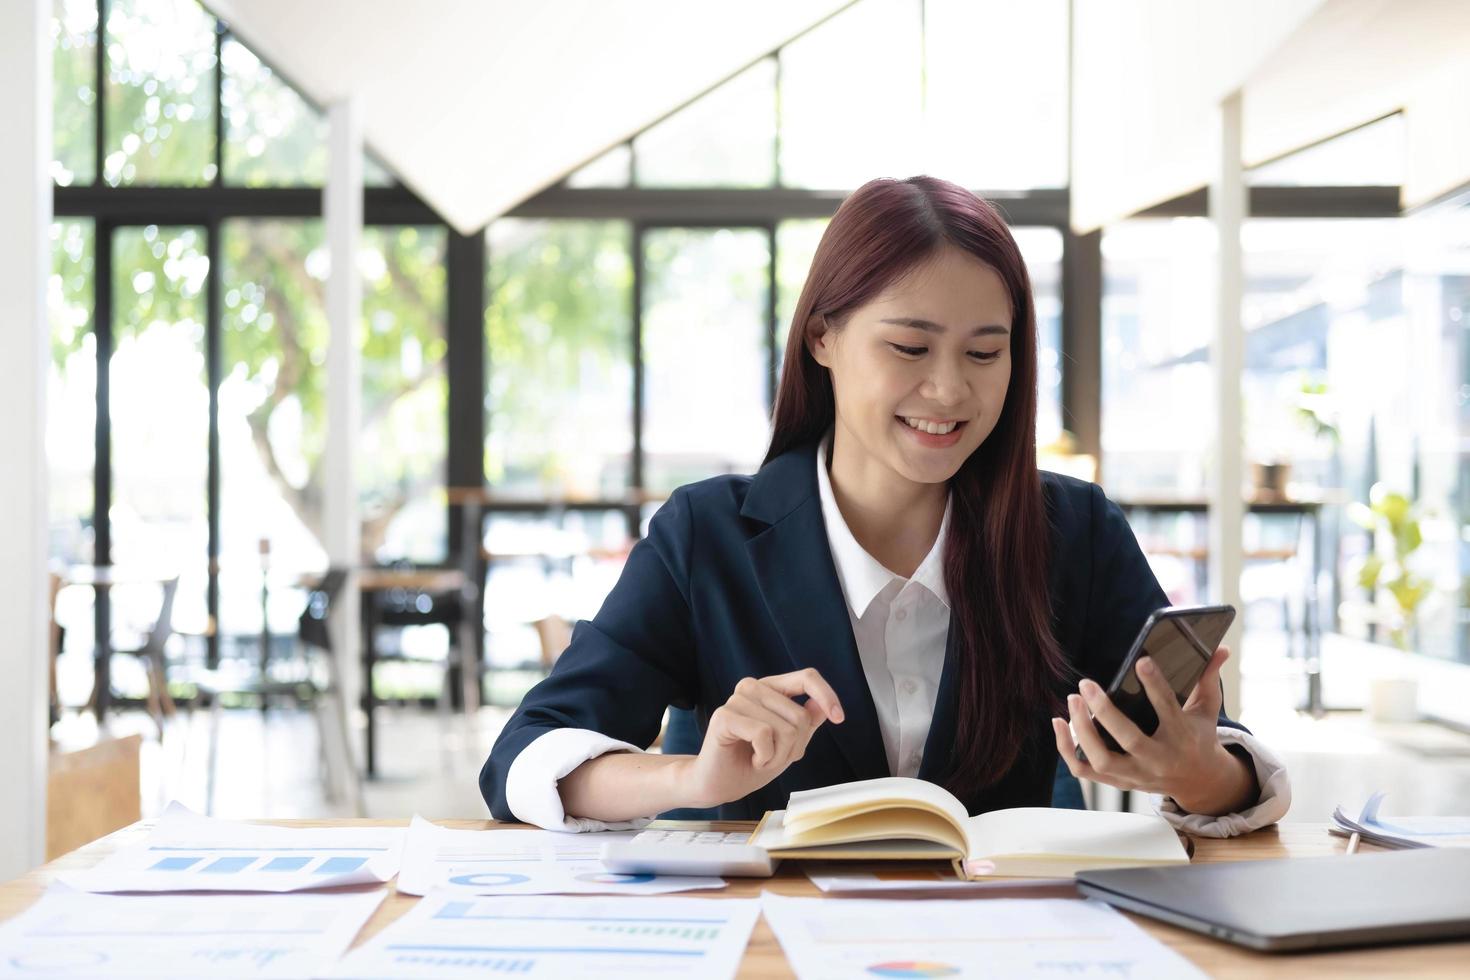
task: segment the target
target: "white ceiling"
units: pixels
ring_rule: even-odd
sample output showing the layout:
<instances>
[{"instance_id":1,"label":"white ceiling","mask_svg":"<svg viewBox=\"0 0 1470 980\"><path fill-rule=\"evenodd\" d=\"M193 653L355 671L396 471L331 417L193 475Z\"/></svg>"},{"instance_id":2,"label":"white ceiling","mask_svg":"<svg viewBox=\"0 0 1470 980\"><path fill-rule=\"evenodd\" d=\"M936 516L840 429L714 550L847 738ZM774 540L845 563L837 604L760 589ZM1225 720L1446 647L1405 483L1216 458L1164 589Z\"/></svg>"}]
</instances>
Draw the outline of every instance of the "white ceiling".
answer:
<instances>
[{"instance_id":1,"label":"white ceiling","mask_svg":"<svg viewBox=\"0 0 1470 980\"><path fill-rule=\"evenodd\" d=\"M205 0L244 42L322 106L350 95L360 100L365 140L398 176L460 232L468 234L843 6L848 0L428 0Z\"/></svg>"}]
</instances>

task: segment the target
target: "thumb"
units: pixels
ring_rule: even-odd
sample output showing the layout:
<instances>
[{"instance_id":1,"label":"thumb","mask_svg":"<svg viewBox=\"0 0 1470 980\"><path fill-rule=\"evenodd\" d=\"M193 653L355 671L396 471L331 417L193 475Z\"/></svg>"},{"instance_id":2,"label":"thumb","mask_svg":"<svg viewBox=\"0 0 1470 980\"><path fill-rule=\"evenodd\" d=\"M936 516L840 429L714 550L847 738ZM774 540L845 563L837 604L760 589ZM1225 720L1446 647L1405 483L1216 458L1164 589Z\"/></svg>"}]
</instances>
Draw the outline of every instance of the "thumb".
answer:
<instances>
[{"instance_id":1,"label":"thumb","mask_svg":"<svg viewBox=\"0 0 1470 980\"><path fill-rule=\"evenodd\" d=\"M1221 708L1223 696L1220 680L1221 669L1231 654L1229 647L1221 646L1214 653L1201 676L1195 688L1185 705L1185 710L1207 714L1212 717L1217 716Z\"/></svg>"}]
</instances>

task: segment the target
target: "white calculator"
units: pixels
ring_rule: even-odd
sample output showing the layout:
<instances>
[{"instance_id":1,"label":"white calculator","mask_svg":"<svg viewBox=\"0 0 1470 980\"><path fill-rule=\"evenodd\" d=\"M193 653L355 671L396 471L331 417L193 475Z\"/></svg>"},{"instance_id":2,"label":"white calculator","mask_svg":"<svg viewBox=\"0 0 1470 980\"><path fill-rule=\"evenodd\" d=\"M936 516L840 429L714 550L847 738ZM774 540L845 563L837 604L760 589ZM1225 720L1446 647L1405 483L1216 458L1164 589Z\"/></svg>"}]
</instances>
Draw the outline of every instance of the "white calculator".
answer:
<instances>
[{"instance_id":1,"label":"white calculator","mask_svg":"<svg viewBox=\"0 0 1470 980\"><path fill-rule=\"evenodd\" d=\"M610 871L622 873L747 877L771 877L777 863L764 848L751 845L749 832L707 832L649 829L631 838L605 842L601 850L601 861Z\"/></svg>"}]
</instances>

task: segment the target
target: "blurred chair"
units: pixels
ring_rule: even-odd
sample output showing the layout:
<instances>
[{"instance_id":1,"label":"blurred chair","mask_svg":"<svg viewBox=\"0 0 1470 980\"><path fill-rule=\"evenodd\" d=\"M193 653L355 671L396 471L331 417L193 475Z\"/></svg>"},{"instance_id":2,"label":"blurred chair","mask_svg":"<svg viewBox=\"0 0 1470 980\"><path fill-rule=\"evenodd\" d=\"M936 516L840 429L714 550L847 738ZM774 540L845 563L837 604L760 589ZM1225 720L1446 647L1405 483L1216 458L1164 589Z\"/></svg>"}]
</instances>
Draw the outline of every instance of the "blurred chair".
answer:
<instances>
[{"instance_id":1,"label":"blurred chair","mask_svg":"<svg viewBox=\"0 0 1470 980\"><path fill-rule=\"evenodd\" d=\"M129 648L113 643L112 655L133 656L142 661L148 683L147 710L157 726L160 740L163 736L165 718L173 718L176 714L176 706L168 690L168 672L166 660L166 644L173 634L172 619L174 602L179 579L175 577L162 581L162 598L157 618L141 645Z\"/></svg>"},{"instance_id":2,"label":"blurred chair","mask_svg":"<svg viewBox=\"0 0 1470 980\"><path fill-rule=\"evenodd\" d=\"M332 606L346 582L347 570L340 568L332 568L327 571L318 587L310 593L298 622L298 640L303 647L316 649L322 652L326 676L325 686L316 690L313 700L313 712L317 721L323 781L328 800L339 800L339 784L344 787L354 816L365 816L360 775L354 760L348 722L348 707L341 682L341 663L332 645L328 622ZM323 717L323 709L329 707L334 717L329 721Z\"/></svg>"},{"instance_id":3,"label":"blurred chair","mask_svg":"<svg viewBox=\"0 0 1470 980\"><path fill-rule=\"evenodd\" d=\"M482 649L484 638L484 584L489 557L481 550L476 560L472 587L450 592L433 592L401 587L363 592L364 651L362 705L367 721L365 768L368 778L376 777L376 730L375 709L389 699L380 699L375 686L376 667L384 663L438 664L444 670L434 706L443 721L448 724L451 708L463 707L466 697L476 697L485 666ZM424 657L405 651L401 641L404 627L443 625L449 634L444 657ZM385 631L396 631L394 641L386 645L379 642ZM475 676L464 677L466 664ZM466 657L464 646L471 646Z\"/></svg>"},{"instance_id":4,"label":"blurred chair","mask_svg":"<svg viewBox=\"0 0 1470 980\"><path fill-rule=\"evenodd\" d=\"M544 672L549 673L557 660L570 644L572 630L570 622L559 616L552 614L531 623L537 633L540 646L540 666Z\"/></svg>"},{"instance_id":5,"label":"blurred chair","mask_svg":"<svg viewBox=\"0 0 1470 980\"><path fill-rule=\"evenodd\" d=\"M57 679L57 661L63 648L65 632L57 617L57 601L59 593L64 584L62 576L55 572L49 572L49 610L50 616L48 632L49 648L49 724L54 726L60 717L60 703Z\"/></svg>"}]
</instances>

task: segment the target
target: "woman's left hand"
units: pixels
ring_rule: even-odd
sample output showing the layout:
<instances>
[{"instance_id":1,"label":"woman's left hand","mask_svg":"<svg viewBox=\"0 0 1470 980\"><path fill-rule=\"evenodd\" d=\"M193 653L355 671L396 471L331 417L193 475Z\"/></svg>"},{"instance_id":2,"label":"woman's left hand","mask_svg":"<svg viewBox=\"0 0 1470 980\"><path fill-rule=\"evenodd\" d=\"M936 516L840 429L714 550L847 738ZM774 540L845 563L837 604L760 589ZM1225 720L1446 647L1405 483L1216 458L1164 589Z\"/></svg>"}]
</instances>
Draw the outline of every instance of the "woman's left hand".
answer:
<instances>
[{"instance_id":1,"label":"woman's left hand","mask_svg":"<svg viewBox=\"0 0 1470 980\"><path fill-rule=\"evenodd\" d=\"M1112 703L1100 686L1088 678L1079 683L1080 693L1068 696L1071 731L1063 718L1052 718L1058 751L1073 775L1127 790L1136 789L1168 795L1185 811L1215 815L1236 812L1255 804L1255 776L1246 763L1223 748L1216 730L1222 697L1219 671L1231 651L1219 647L1183 707L1150 657L1141 657L1137 663L1137 675L1160 721L1157 730L1150 737ZM1127 753L1110 752L1096 729L1100 723ZM1073 732L1087 757L1087 763L1076 759Z\"/></svg>"}]
</instances>

